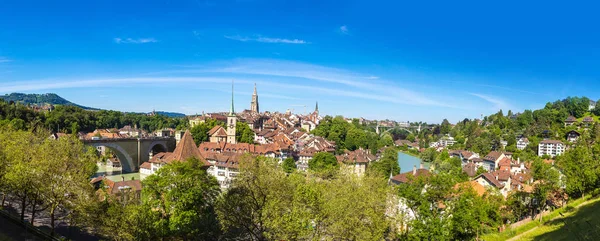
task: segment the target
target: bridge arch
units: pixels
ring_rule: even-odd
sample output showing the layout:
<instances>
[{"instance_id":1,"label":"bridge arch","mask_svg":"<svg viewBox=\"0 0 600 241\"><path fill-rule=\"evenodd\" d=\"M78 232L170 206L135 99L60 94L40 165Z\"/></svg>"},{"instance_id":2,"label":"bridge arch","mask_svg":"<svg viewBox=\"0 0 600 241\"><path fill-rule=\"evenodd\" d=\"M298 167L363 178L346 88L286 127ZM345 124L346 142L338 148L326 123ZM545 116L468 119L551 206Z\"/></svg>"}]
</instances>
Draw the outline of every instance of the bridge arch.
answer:
<instances>
[{"instance_id":1,"label":"bridge arch","mask_svg":"<svg viewBox=\"0 0 600 241\"><path fill-rule=\"evenodd\" d=\"M134 161L132 157L128 153L128 152L119 145L116 143L107 142L105 143L91 143L88 145L95 147L103 146L104 147L108 148L118 157L122 167L125 172L125 170L130 171L135 171L137 168L134 163Z\"/></svg>"},{"instance_id":2,"label":"bridge arch","mask_svg":"<svg viewBox=\"0 0 600 241\"><path fill-rule=\"evenodd\" d=\"M168 152L168 149L164 142L165 141L152 141L154 142L150 143L148 150L148 154L150 159L151 157L151 156L155 155L161 152Z\"/></svg>"}]
</instances>

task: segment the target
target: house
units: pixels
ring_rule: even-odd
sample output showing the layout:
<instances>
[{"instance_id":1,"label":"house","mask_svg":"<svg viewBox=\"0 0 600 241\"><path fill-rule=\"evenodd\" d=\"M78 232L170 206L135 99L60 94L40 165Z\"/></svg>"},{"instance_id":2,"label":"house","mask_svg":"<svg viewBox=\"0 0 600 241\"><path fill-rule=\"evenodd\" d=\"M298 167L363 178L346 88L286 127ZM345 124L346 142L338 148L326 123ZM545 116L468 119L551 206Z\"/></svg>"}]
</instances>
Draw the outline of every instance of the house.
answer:
<instances>
[{"instance_id":1,"label":"house","mask_svg":"<svg viewBox=\"0 0 600 241\"><path fill-rule=\"evenodd\" d=\"M456 142L453 137L452 137L448 135L443 137L439 140L439 146L446 147L448 147L454 145Z\"/></svg>"},{"instance_id":2,"label":"house","mask_svg":"<svg viewBox=\"0 0 600 241\"><path fill-rule=\"evenodd\" d=\"M572 143L577 141L581 134L578 132L574 130L572 130L566 133L566 139L567 141Z\"/></svg>"},{"instance_id":3,"label":"house","mask_svg":"<svg viewBox=\"0 0 600 241\"><path fill-rule=\"evenodd\" d=\"M565 126L570 126L576 123L577 121L577 119L573 116L569 116L564 122Z\"/></svg>"},{"instance_id":4,"label":"house","mask_svg":"<svg viewBox=\"0 0 600 241\"><path fill-rule=\"evenodd\" d=\"M133 128L129 125L127 125L120 129L119 130L119 134L123 136L130 137L138 137L142 135L142 131L135 126Z\"/></svg>"},{"instance_id":5,"label":"house","mask_svg":"<svg viewBox=\"0 0 600 241\"><path fill-rule=\"evenodd\" d=\"M516 146L518 150L523 150L528 146L530 142L529 142L528 138L522 137L518 139L517 138Z\"/></svg>"},{"instance_id":6,"label":"house","mask_svg":"<svg viewBox=\"0 0 600 241\"><path fill-rule=\"evenodd\" d=\"M206 156L206 160L212 165L207 169L207 173L215 177L222 188L225 189L229 188L233 180L239 173L239 163L243 157L243 153L224 152L226 153L215 153Z\"/></svg>"},{"instance_id":7,"label":"house","mask_svg":"<svg viewBox=\"0 0 600 241\"><path fill-rule=\"evenodd\" d=\"M483 168L487 170L488 171L494 171L498 165L499 161L506 157L507 156L503 153L497 151L493 151L489 153L483 158L482 157L483 163Z\"/></svg>"},{"instance_id":8,"label":"house","mask_svg":"<svg viewBox=\"0 0 600 241\"><path fill-rule=\"evenodd\" d=\"M226 142L227 140L227 134L225 128L219 125L217 125L212 128L212 129L208 131L209 139L210 142Z\"/></svg>"},{"instance_id":9,"label":"house","mask_svg":"<svg viewBox=\"0 0 600 241\"><path fill-rule=\"evenodd\" d=\"M589 111L591 111L595 109L597 103L595 101L591 100L589 100L588 112Z\"/></svg>"},{"instance_id":10,"label":"house","mask_svg":"<svg viewBox=\"0 0 600 241\"><path fill-rule=\"evenodd\" d=\"M561 141L555 140L544 140L539 143L538 148L538 156L548 155L552 157L557 156L563 154L565 150L565 146L564 145Z\"/></svg>"},{"instance_id":11,"label":"house","mask_svg":"<svg viewBox=\"0 0 600 241\"><path fill-rule=\"evenodd\" d=\"M154 132L154 135L158 137L170 137L174 136L174 130L170 128L166 128L164 129L158 130Z\"/></svg>"},{"instance_id":12,"label":"house","mask_svg":"<svg viewBox=\"0 0 600 241\"><path fill-rule=\"evenodd\" d=\"M189 120L189 124L190 128L191 128L202 123L205 123L208 118L207 116L202 115L200 116L191 117Z\"/></svg>"},{"instance_id":13,"label":"house","mask_svg":"<svg viewBox=\"0 0 600 241\"><path fill-rule=\"evenodd\" d=\"M365 174L368 164L376 160L376 156L370 154L368 150L359 149L354 151L347 151L342 155L337 155L336 158L341 165L348 171L357 175L361 176Z\"/></svg>"},{"instance_id":14,"label":"house","mask_svg":"<svg viewBox=\"0 0 600 241\"><path fill-rule=\"evenodd\" d=\"M430 176L431 176L431 172L423 167L422 163L420 167L418 170L416 166L414 166L412 171L401 173L397 175L390 178L390 182L393 184L399 185L400 184L412 182L413 179L421 177L426 178Z\"/></svg>"},{"instance_id":15,"label":"house","mask_svg":"<svg viewBox=\"0 0 600 241\"><path fill-rule=\"evenodd\" d=\"M137 200L141 197L142 183L140 180L124 180L124 176L122 181L116 182L104 177L98 177L93 179L89 182L97 188L97 189L103 189L107 195L116 197L118 201L125 202L132 200ZM101 196L102 200L107 197ZM102 191L98 190L98 194Z\"/></svg>"},{"instance_id":16,"label":"house","mask_svg":"<svg viewBox=\"0 0 600 241\"><path fill-rule=\"evenodd\" d=\"M583 126L588 127L589 127L594 123L594 119L592 118L593 117L587 116L583 118L582 122Z\"/></svg>"},{"instance_id":17,"label":"house","mask_svg":"<svg viewBox=\"0 0 600 241\"><path fill-rule=\"evenodd\" d=\"M474 180L483 186L487 188L488 187L490 187L498 189L502 189L504 186L504 185L500 183L496 177L491 173L487 172L489 173L483 173L476 177Z\"/></svg>"}]
</instances>

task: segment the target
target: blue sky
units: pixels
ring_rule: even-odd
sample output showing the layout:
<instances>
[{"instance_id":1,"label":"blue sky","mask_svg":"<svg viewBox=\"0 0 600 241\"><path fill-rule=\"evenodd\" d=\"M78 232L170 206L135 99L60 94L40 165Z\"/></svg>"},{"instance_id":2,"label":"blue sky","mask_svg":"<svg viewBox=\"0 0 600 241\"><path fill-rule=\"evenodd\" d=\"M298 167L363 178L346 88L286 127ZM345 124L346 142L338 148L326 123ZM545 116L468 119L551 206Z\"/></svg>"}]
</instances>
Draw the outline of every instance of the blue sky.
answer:
<instances>
[{"instance_id":1,"label":"blue sky","mask_svg":"<svg viewBox=\"0 0 600 241\"><path fill-rule=\"evenodd\" d=\"M6 1L0 9L0 93L56 93L78 104L100 108L144 112L156 109L189 114L228 110L231 80L235 80L236 110L249 109L252 86L257 83L261 110L304 112L304 105L310 111L318 100L321 112L325 114L382 119L439 122L444 118L454 121L490 114L500 109L517 111L542 107L546 102L570 96L587 96L593 99L600 99L600 37L598 7L594 2L475 1L471 2L425 1L206 1L54 1Z\"/></svg>"}]
</instances>

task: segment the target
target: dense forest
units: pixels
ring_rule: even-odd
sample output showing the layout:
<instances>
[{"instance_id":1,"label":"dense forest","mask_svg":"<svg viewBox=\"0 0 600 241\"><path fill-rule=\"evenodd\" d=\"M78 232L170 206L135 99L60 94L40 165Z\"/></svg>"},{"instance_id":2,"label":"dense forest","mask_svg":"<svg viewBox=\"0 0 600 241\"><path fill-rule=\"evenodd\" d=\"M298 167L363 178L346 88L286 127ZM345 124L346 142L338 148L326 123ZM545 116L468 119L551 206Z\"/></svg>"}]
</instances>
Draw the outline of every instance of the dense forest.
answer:
<instances>
[{"instance_id":1,"label":"dense forest","mask_svg":"<svg viewBox=\"0 0 600 241\"><path fill-rule=\"evenodd\" d=\"M124 113L119 111L103 110L96 111L86 110L75 106L63 105L57 106L51 111L37 112L20 103L0 100L0 125L8 125L13 128L23 130L46 129L55 132L76 133L80 131L90 132L100 128L120 128L126 125L134 126L150 132L164 128L171 128L182 129L187 128L188 124L187 118L173 118L158 114L152 115L133 113Z\"/></svg>"}]
</instances>

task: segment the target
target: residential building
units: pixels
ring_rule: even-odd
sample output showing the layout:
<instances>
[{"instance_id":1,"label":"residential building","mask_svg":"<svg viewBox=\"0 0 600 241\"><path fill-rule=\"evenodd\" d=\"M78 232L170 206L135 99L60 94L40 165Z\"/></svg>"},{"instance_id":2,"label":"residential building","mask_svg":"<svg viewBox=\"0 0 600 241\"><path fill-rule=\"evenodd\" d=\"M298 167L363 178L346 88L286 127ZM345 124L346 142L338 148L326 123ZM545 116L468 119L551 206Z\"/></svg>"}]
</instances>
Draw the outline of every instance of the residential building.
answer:
<instances>
[{"instance_id":1,"label":"residential building","mask_svg":"<svg viewBox=\"0 0 600 241\"><path fill-rule=\"evenodd\" d=\"M583 118L582 123L584 127L589 127L593 125L594 121L593 117L587 116Z\"/></svg>"},{"instance_id":2,"label":"residential building","mask_svg":"<svg viewBox=\"0 0 600 241\"><path fill-rule=\"evenodd\" d=\"M563 154L565 150L565 146L564 145L561 141L555 140L544 140L539 143L538 148L538 156L548 155L552 157L557 156Z\"/></svg>"},{"instance_id":3,"label":"residential building","mask_svg":"<svg viewBox=\"0 0 600 241\"><path fill-rule=\"evenodd\" d=\"M366 171L367 167L369 163L375 161L377 156L370 154L368 150L359 149L354 151L345 151L345 153L341 155L336 156L338 161L344 169L359 176L363 176Z\"/></svg>"},{"instance_id":4,"label":"residential building","mask_svg":"<svg viewBox=\"0 0 600 241\"><path fill-rule=\"evenodd\" d=\"M522 137L518 139L517 138L516 146L518 150L523 150L528 146L530 142L529 142L528 138Z\"/></svg>"},{"instance_id":5,"label":"residential building","mask_svg":"<svg viewBox=\"0 0 600 241\"><path fill-rule=\"evenodd\" d=\"M483 168L487 170L488 171L495 171L497 166L500 161L501 160L506 157L505 153L494 151L493 151L489 153L482 159L483 161Z\"/></svg>"},{"instance_id":6,"label":"residential building","mask_svg":"<svg viewBox=\"0 0 600 241\"><path fill-rule=\"evenodd\" d=\"M577 141L581 134L578 132L574 130L572 130L566 133L566 140L569 142L573 143Z\"/></svg>"},{"instance_id":7,"label":"residential building","mask_svg":"<svg viewBox=\"0 0 600 241\"><path fill-rule=\"evenodd\" d=\"M577 119L573 116L569 116L564 122L565 126L570 126L576 123L577 121Z\"/></svg>"},{"instance_id":8,"label":"residential building","mask_svg":"<svg viewBox=\"0 0 600 241\"><path fill-rule=\"evenodd\" d=\"M589 102L588 110L591 111L595 109L597 103L595 101L591 100Z\"/></svg>"}]
</instances>

